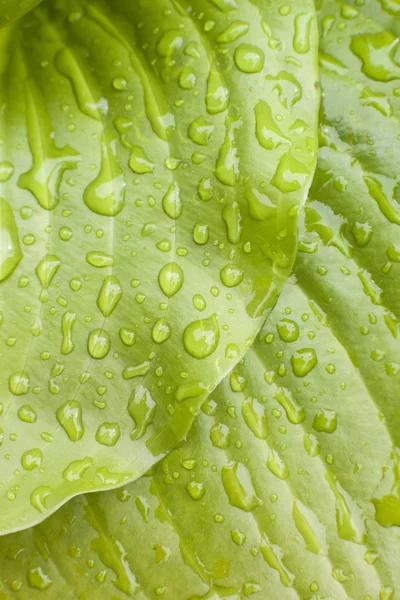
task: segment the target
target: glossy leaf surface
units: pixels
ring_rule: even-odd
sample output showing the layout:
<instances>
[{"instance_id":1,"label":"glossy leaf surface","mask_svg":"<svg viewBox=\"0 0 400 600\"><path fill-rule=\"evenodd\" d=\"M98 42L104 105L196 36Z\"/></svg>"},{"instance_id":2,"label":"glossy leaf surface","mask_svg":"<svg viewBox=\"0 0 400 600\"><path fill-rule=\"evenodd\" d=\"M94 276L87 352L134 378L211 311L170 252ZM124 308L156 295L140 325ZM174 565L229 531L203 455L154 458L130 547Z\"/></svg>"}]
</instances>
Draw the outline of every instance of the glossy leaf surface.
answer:
<instances>
[{"instance_id":1,"label":"glossy leaf surface","mask_svg":"<svg viewBox=\"0 0 400 600\"><path fill-rule=\"evenodd\" d=\"M1 333L0 396L0 534L27 526L44 518L70 497L86 491L111 488L138 477L186 436L199 406L250 346L292 267L296 251L298 216L315 168L318 101L316 20L312 0L302 0L287 15L270 2L187 2L65 1L43 3L13 27L3 29L1 101L1 222L3 243L0 270Z\"/></svg>"},{"instance_id":2,"label":"glossy leaf surface","mask_svg":"<svg viewBox=\"0 0 400 600\"><path fill-rule=\"evenodd\" d=\"M382 36L382 29L359 10L344 12L342 3L326 2L320 23L325 25L321 62L324 96L318 166L304 214L299 253L292 278L251 349L204 404L186 443L169 455L146 477L117 491L76 498L39 527L2 539L3 568L7 570L5 598L14 597L11 586L20 587L19 597L42 597L65 594L75 597L105 596L174 599L315 598L391 600L400 592L399 561L400 557L399 414L399 271L396 169L399 100L395 80L376 83L363 73L357 47L361 35ZM38 593L31 584L32 573L39 573L48 591ZM383 52L369 57L373 65L382 60Z\"/></svg>"}]
</instances>

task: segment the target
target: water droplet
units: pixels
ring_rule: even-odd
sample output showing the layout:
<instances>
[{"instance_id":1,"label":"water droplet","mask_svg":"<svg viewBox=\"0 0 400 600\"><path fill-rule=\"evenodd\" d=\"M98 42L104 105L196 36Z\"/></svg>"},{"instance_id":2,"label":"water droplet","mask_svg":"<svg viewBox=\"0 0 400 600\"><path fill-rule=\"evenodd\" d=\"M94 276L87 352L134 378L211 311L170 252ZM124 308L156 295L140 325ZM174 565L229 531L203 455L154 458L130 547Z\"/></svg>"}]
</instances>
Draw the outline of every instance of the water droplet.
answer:
<instances>
[{"instance_id":1,"label":"water droplet","mask_svg":"<svg viewBox=\"0 0 400 600\"><path fill-rule=\"evenodd\" d=\"M179 76L178 83L181 88L185 90L192 90L196 83L196 76L195 72L191 66L185 66L182 70Z\"/></svg>"},{"instance_id":2,"label":"water droplet","mask_svg":"<svg viewBox=\"0 0 400 600\"><path fill-rule=\"evenodd\" d=\"M263 221L277 216L277 206L273 203L271 201L267 195L259 192L256 188L252 188L245 191L245 197L248 203L250 217L257 221Z\"/></svg>"},{"instance_id":3,"label":"water droplet","mask_svg":"<svg viewBox=\"0 0 400 600\"><path fill-rule=\"evenodd\" d=\"M200 311L200 312L204 310L206 307L206 302L203 296L199 294L196 294L193 298L193 303L196 309Z\"/></svg>"},{"instance_id":4,"label":"water droplet","mask_svg":"<svg viewBox=\"0 0 400 600\"><path fill-rule=\"evenodd\" d=\"M284 480L288 478L289 474L289 470L283 460L275 450L271 450L268 454L267 463L268 468L274 475L280 479Z\"/></svg>"},{"instance_id":5,"label":"water droplet","mask_svg":"<svg viewBox=\"0 0 400 600\"><path fill-rule=\"evenodd\" d=\"M14 172L14 168L13 164L8 161L1 161L0 164L0 183L2 183L8 181L12 176Z\"/></svg>"},{"instance_id":6,"label":"water droplet","mask_svg":"<svg viewBox=\"0 0 400 600\"><path fill-rule=\"evenodd\" d=\"M125 345L129 347L133 346L136 342L136 334L134 331L127 328L121 328L119 332L119 333L121 340L124 344Z\"/></svg>"},{"instance_id":7,"label":"water droplet","mask_svg":"<svg viewBox=\"0 0 400 600\"><path fill-rule=\"evenodd\" d=\"M340 538L362 544L365 542L365 526L363 517L361 511L349 494L344 490L337 480L334 474L327 472L325 477L329 484L335 498L336 510L336 520L338 532Z\"/></svg>"},{"instance_id":8,"label":"water droplet","mask_svg":"<svg viewBox=\"0 0 400 600\"><path fill-rule=\"evenodd\" d=\"M25 81L26 112L27 130L29 145L32 154L33 166L29 171L21 175L18 181L19 187L30 191L36 198L39 205L46 210L53 210L59 204L59 190L64 172L68 169L76 169L79 158L79 154L68 145L59 149L54 143L54 131L45 107L43 99L32 78Z\"/></svg>"},{"instance_id":9,"label":"water droplet","mask_svg":"<svg viewBox=\"0 0 400 600\"><path fill-rule=\"evenodd\" d=\"M163 318L158 319L155 324L152 330L152 338L156 344L160 344L164 343L171 335L171 329L165 317L161 317Z\"/></svg>"},{"instance_id":10,"label":"water droplet","mask_svg":"<svg viewBox=\"0 0 400 600\"><path fill-rule=\"evenodd\" d=\"M240 351L238 346L235 344L228 344L226 347L225 354L225 358L229 360L234 360L238 359L240 355Z\"/></svg>"},{"instance_id":11,"label":"water droplet","mask_svg":"<svg viewBox=\"0 0 400 600\"><path fill-rule=\"evenodd\" d=\"M33 567L27 570L27 579L30 586L40 591L44 591L48 589L53 583L51 578L44 572L40 566Z\"/></svg>"},{"instance_id":12,"label":"water droplet","mask_svg":"<svg viewBox=\"0 0 400 600\"><path fill-rule=\"evenodd\" d=\"M229 104L229 91L220 73L211 66L207 82L207 90L205 102L206 102L206 108L209 114L213 115L225 111Z\"/></svg>"},{"instance_id":13,"label":"water droplet","mask_svg":"<svg viewBox=\"0 0 400 600\"><path fill-rule=\"evenodd\" d=\"M313 428L319 432L332 433L336 430L337 426L337 415L335 411L328 409L320 409L315 416L313 422Z\"/></svg>"},{"instance_id":14,"label":"water droplet","mask_svg":"<svg viewBox=\"0 0 400 600\"><path fill-rule=\"evenodd\" d=\"M198 500L202 499L205 493L205 488L203 483L194 481L190 481L186 486L186 489L190 496L193 500Z\"/></svg>"},{"instance_id":15,"label":"water droplet","mask_svg":"<svg viewBox=\"0 0 400 600\"><path fill-rule=\"evenodd\" d=\"M182 212L182 204L180 196L180 190L178 185L175 181L169 188L162 201L162 206L165 213L172 219L176 220L181 216Z\"/></svg>"},{"instance_id":16,"label":"water droplet","mask_svg":"<svg viewBox=\"0 0 400 600\"><path fill-rule=\"evenodd\" d=\"M62 334L62 338L61 353L65 355L71 353L74 349L74 344L72 339L72 335L73 327L75 323L76 319L76 314L71 311L66 311L63 315L61 325Z\"/></svg>"},{"instance_id":17,"label":"water droplet","mask_svg":"<svg viewBox=\"0 0 400 600\"><path fill-rule=\"evenodd\" d=\"M209 121L202 116L199 116L189 125L188 130L188 136L192 142L202 146L207 146L211 136L214 130L214 125Z\"/></svg>"},{"instance_id":18,"label":"water droplet","mask_svg":"<svg viewBox=\"0 0 400 600\"><path fill-rule=\"evenodd\" d=\"M370 195L377 203L381 212L390 222L395 224L400 225L400 213L397 209L397 202L390 202L389 200L383 191L382 183L375 178L368 176L364 176L364 181L367 186Z\"/></svg>"},{"instance_id":19,"label":"water droplet","mask_svg":"<svg viewBox=\"0 0 400 600\"><path fill-rule=\"evenodd\" d=\"M42 286L42 289L39 297L41 302L47 302L49 297L48 289L55 275L59 268L61 263L57 256L51 254L47 254L42 260L37 267L35 271L40 282Z\"/></svg>"},{"instance_id":20,"label":"water droplet","mask_svg":"<svg viewBox=\"0 0 400 600\"><path fill-rule=\"evenodd\" d=\"M78 481L91 466L93 466L93 459L90 457L86 457L80 460L76 460L70 463L63 472L63 477L65 481L69 482Z\"/></svg>"},{"instance_id":21,"label":"water droplet","mask_svg":"<svg viewBox=\"0 0 400 600\"><path fill-rule=\"evenodd\" d=\"M283 134L273 118L270 106L264 101L260 100L256 105L254 109L256 124L256 136L259 143L262 147L268 150L272 150L280 146L285 143L289 143L288 138Z\"/></svg>"},{"instance_id":22,"label":"water droplet","mask_svg":"<svg viewBox=\"0 0 400 600\"><path fill-rule=\"evenodd\" d=\"M268 425L264 406L255 398L248 397L242 402L242 414L247 426L258 439L267 439L268 431Z\"/></svg>"},{"instance_id":23,"label":"water droplet","mask_svg":"<svg viewBox=\"0 0 400 600\"><path fill-rule=\"evenodd\" d=\"M380 305L382 304L382 290L375 282L372 278L372 274L363 269L358 272L358 276L363 286L364 291L370 298L373 304Z\"/></svg>"},{"instance_id":24,"label":"water droplet","mask_svg":"<svg viewBox=\"0 0 400 600\"><path fill-rule=\"evenodd\" d=\"M108 332L103 329L98 328L89 333L88 340L88 351L91 357L98 360L103 359L109 353L111 345L111 341Z\"/></svg>"},{"instance_id":25,"label":"water droplet","mask_svg":"<svg viewBox=\"0 0 400 600\"><path fill-rule=\"evenodd\" d=\"M128 411L135 423L135 427L130 437L134 440L139 439L145 435L148 426L153 422L156 411L156 404L151 395L148 389L139 384L132 394L129 401Z\"/></svg>"},{"instance_id":26,"label":"water droplet","mask_svg":"<svg viewBox=\"0 0 400 600\"><path fill-rule=\"evenodd\" d=\"M23 256L20 246L17 227L12 209L6 201L2 198L0 198L0 229L1 247L0 270L0 281L7 279L13 272L21 260Z\"/></svg>"},{"instance_id":27,"label":"water droplet","mask_svg":"<svg viewBox=\"0 0 400 600\"><path fill-rule=\"evenodd\" d=\"M220 277L223 285L230 288L238 286L243 280L244 275L243 270L236 266L232 264L228 264L223 267L220 272Z\"/></svg>"},{"instance_id":28,"label":"water droplet","mask_svg":"<svg viewBox=\"0 0 400 600\"><path fill-rule=\"evenodd\" d=\"M207 178L202 178L199 183L197 188L198 194L201 200L204 201L208 201L213 197L214 191L211 181L211 179Z\"/></svg>"},{"instance_id":29,"label":"water droplet","mask_svg":"<svg viewBox=\"0 0 400 600\"><path fill-rule=\"evenodd\" d=\"M164 33L157 45L156 50L160 57L168 57L176 51L182 47L184 41L182 36L182 32L177 29L171 29Z\"/></svg>"},{"instance_id":30,"label":"water droplet","mask_svg":"<svg viewBox=\"0 0 400 600\"><path fill-rule=\"evenodd\" d=\"M396 62L395 58L399 43L399 39L395 34L390 31L380 31L379 33L375 33L352 36L350 46L351 51L362 61L362 72L371 79L381 82L387 82L400 78L400 69Z\"/></svg>"},{"instance_id":31,"label":"water droplet","mask_svg":"<svg viewBox=\"0 0 400 600\"><path fill-rule=\"evenodd\" d=\"M229 379L230 383L231 390L236 393L239 393L244 391L247 384L247 380L239 373L235 372L232 372Z\"/></svg>"},{"instance_id":32,"label":"water droplet","mask_svg":"<svg viewBox=\"0 0 400 600\"><path fill-rule=\"evenodd\" d=\"M48 510L46 505L47 499L53 492L52 488L48 486L40 486L33 490L30 497L30 501L32 506L42 514L43 514Z\"/></svg>"},{"instance_id":33,"label":"water droplet","mask_svg":"<svg viewBox=\"0 0 400 600\"><path fill-rule=\"evenodd\" d=\"M234 54L234 58L236 65L238 69L245 73L257 73L261 71L264 65L264 55L261 49L256 46L247 44L242 44L237 47Z\"/></svg>"},{"instance_id":34,"label":"water droplet","mask_svg":"<svg viewBox=\"0 0 400 600\"><path fill-rule=\"evenodd\" d=\"M219 343L219 338L220 336L217 315L213 314L209 318L191 322L185 329L183 335L183 341L185 349L190 355L197 359L202 359L211 355L216 349Z\"/></svg>"},{"instance_id":35,"label":"water droplet","mask_svg":"<svg viewBox=\"0 0 400 600\"><path fill-rule=\"evenodd\" d=\"M179 265L175 261L167 264L162 267L159 273L158 278L159 285L163 293L169 298L175 295L182 287L184 280L184 276L183 271Z\"/></svg>"},{"instance_id":36,"label":"water droplet","mask_svg":"<svg viewBox=\"0 0 400 600\"><path fill-rule=\"evenodd\" d=\"M242 120L240 117L233 119L228 116L225 123L226 131L223 144L220 149L216 164L215 174L219 181L224 184L232 187L235 186L239 179L239 158L236 139L237 131L242 126Z\"/></svg>"},{"instance_id":37,"label":"water droplet","mask_svg":"<svg viewBox=\"0 0 400 600\"><path fill-rule=\"evenodd\" d=\"M144 361L144 362L131 366L125 368L122 373L122 377L126 380L132 379L136 377L144 377L148 373L150 366L150 361Z\"/></svg>"},{"instance_id":38,"label":"water droplet","mask_svg":"<svg viewBox=\"0 0 400 600\"><path fill-rule=\"evenodd\" d=\"M100 251L93 251L86 254L86 259L87 263L97 268L111 267L115 264L112 256Z\"/></svg>"},{"instance_id":39,"label":"water droplet","mask_svg":"<svg viewBox=\"0 0 400 600\"><path fill-rule=\"evenodd\" d=\"M87 63L78 51L73 47L64 47L55 54L55 65L59 73L63 75L69 79L73 89L78 107L82 113L100 122L107 112L108 106L106 100L100 96L99 90L99 86Z\"/></svg>"},{"instance_id":40,"label":"water droplet","mask_svg":"<svg viewBox=\"0 0 400 600\"><path fill-rule=\"evenodd\" d=\"M293 424L299 424L303 422L305 418L304 409L303 407L299 405L289 390L285 390L282 388L280 388L279 393L273 398L278 401L284 409L286 413L288 420Z\"/></svg>"},{"instance_id":41,"label":"water droplet","mask_svg":"<svg viewBox=\"0 0 400 600\"><path fill-rule=\"evenodd\" d=\"M39 448L35 448L24 452L21 457L21 464L24 469L29 471L34 469L40 467L43 459L43 453Z\"/></svg>"},{"instance_id":42,"label":"water droplet","mask_svg":"<svg viewBox=\"0 0 400 600\"><path fill-rule=\"evenodd\" d=\"M175 397L178 402L181 402L189 398L197 398L206 394L208 390L204 383L200 381L190 381L179 385L175 393Z\"/></svg>"},{"instance_id":43,"label":"water droplet","mask_svg":"<svg viewBox=\"0 0 400 600\"><path fill-rule=\"evenodd\" d=\"M233 202L225 206L222 212L222 218L226 224L227 232L227 236L230 243L235 244L239 243L240 241L242 230L242 217L239 205L236 201Z\"/></svg>"},{"instance_id":44,"label":"water droplet","mask_svg":"<svg viewBox=\"0 0 400 600\"><path fill-rule=\"evenodd\" d=\"M396 262L400 262L400 246L396 246L392 244L388 247L387 251L387 255L390 261Z\"/></svg>"},{"instance_id":45,"label":"water droplet","mask_svg":"<svg viewBox=\"0 0 400 600\"><path fill-rule=\"evenodd\" d=\"M193 239L195 243L199 245L206 245L209 239L209 228L208 224L199 221L195 225L193 231Z\"/></svg>"},{"instance_id":46,"label":"water droplet","mask_svg":"<svg viewBox=\"0 0 400 600\"><path fill-rule=\"evenodd\" d=\"M289 319L284 318L276 324L276 326L280 339L285 342L289 343L293 342L297 340L299 336L299 328L296 322Z\"/></svg>"},{"instance_id":47,"label":"water droplet","mask_svg":"<svg viewBox=\"0 0 400 600\"><path fill-rule=\"evenodd\" d=\"M30 389L30 379L28 375L25 371L19 371L15 372L9 376L9 388L12 394L17 396L24 395L28 393Z\"/></svg>"},{"instance_id":48,"label":"water droplet","mask_svg":"<svg viewBox=\"0 0 400 600\"><path fill-rule=\"evenodd\" d=\"M115 446L120 437L121 433L120 427L118 423L105 422L99 426L96 433L96 441L100 444L108 446Z\"/></svg>"},{"instance_id":49,"label":"water droplet","mask_svg":"<svg viewBox=\"0 0 400 600\"><path fill-rule=\"evenodd\" d=\"M113 139L109 140L104 133L101 140L101 164L99 172L97 176L87 187L84 192L84 201L88 208L97 214L104 216L115 216L120 213L124 206L125 200L125 192L126 184L123 171L119 165L116 154L116 140Z\"/></svg>"},{"instance_id":50,"label":"water droplet","mask_svg":"<svg viewBox=\"0 0 400 600\"><path fill-rule=\"evenodd\" d=\"M101 311L104 317L110 316L116 307L122 296L122 290L120 282L116 276L109 276L104 279L97 301L97 305Z\"/></svg>"},{"instance_id":51,"label":"water droplet","mask_svg":"<svg viewBox=\"0 0 400 600\"><path fill-rule=\"evenodd\" d=\"M296 52L300 54L305 54L309 52L310 48L310 42L311 24L313 19L312 15L305 13L301 13L296 15L295 20L295 33L293 39L293 47Z\"/></svg>"},{"instance_id":52,"label":"water droplet","mask_svg":"<svg viewBox=\"0 0 400 600\"><path fill-rule=\"evenodd\" d=\"M231 531L231 536L233 541L236 545L241 546L245 543L246 539L246 535L242 532L240 530L236 529Z\"/></svg>"},{"instance_id":53,"label":"water droplet","mask_svg":"<svg viewBox=\"0 0 400 600\"><path fill-rule=\"evenodd\" d=\"M83 421L81 404L76 400L71 400L64 403L56 412L56 416L58 421L65 431L71 441L76 442L83 438L85 430Z\"/></svg>"},{"instance_id":54,"label":"water droplet","mask_svg":"<svg viewBox=\"0 0 400 600\"><path fill-rule=\"evenodd\" d=\"M216 423L211 427L210 434L210 438L213 446L222 449L226 449L230 446L231 442L231 434L229 428L225 424L221 423Z\"/></svg>"},{"instance_id":55,"label":"water droplet","mask_svg":"<svg viewBox=\"0 0 400 600\"><path fill-rule=\"evenodd\" d=\"M289 151L281 156L275 173L271 181L271 184L284 194L297 191L305 184L309 173L307 167L294 158L291 152Z\"/></svg>"},{"instance_id":56,"label":"water droplet","mask_svg":"<svg viewBox=\"0 0 400 600\"><path fill-rule=\"evenodd\" d=\"M292 514L295 525L305 542L307 550L316 554L320 554L322 550L321 544L317 534L314 529L320 532L322 528L317 520L313 512L305 506L298 500L293 502L292 510Z\"/></svg>"},{"instance_id":57,"label":"water droplet","mask_svg":"<svg viewBox=\"0 0 400 600\"><path fill-rule=\"evenodd\" d=\"M243 21L236 20L231 23L226 29L217 36L216 40L218 44L226 43L230 43L235 41L246 34L249 29L249 24Z\"/></svg>"},{"instance_id":58,"label":"water droplet","mask_svg":"<svg viewBox=\"0 0 400 600\"><path fill-rule=\"evenodd\" d=\"M227 493L230 504L247 512L251 511L261 504L261 500L257 496L252 482L250 473L242 463L234 461L231 461L222 468L221 473L222 482L226 493Z\"/></svg>"},{"instance_id":59,"label":"water droplet","mask_svg":"<svg viewBox=\"0 0 400 600\"><path fill-rule=\"evenodd\" d=\"M154 163L147 157L142 147L136 146L131 146L131 155L129 161L129 166L134 173L141 174L152 173L155 167Z\"/></svg>"},{"instance_id":60,"label":"water droplet","mask_svg":"<svg viewBox=\"0 0 400 600\"><path fill-rule=\"evenodd\" d=\"M18 416L20 420L25 422L28 423L33 423L37 421L37 414L35 410L29 405L25 405L21 407L20 407L18 411Z\"/></svg>"},{"instance_id":61,"label":"water droplet","mask_svg":"<svg viewBox=\"0 0 400 600\"><path fill-rule=\"evenodd\" d=\"M316 366L317 362L317 358L316 354L314 350L310 348L299 349L294 355L291 356L291 363L294 375L298 377L304 377Z\"/></svg>"}]
</instances>

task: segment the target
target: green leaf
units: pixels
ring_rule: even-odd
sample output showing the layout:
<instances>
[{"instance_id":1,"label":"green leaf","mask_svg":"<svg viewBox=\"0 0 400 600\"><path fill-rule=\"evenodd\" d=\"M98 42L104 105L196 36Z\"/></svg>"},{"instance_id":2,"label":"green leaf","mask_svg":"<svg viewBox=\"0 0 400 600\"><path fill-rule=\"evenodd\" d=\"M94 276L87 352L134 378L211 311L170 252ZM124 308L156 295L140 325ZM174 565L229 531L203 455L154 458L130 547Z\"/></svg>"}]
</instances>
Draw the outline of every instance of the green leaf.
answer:
<instances>
[{"instance_id":1,"label":"green leaf","mask_svg":"<svg viewBox=\"0 0 400 600\"><path fill-rule=\"evenodd\" d=\"M39 4L43 0L2 0L0 7L0 28L5 26L9 24L13 21L18 19Z\"/></svg>"},{"instance_id":2,"label":"green leaf","mask_svg":"<svg viewBox=\"0 0 400 600\"><path fill-rule=\"evenodd\" d=\"M350 49L355 35L380 35L382 31L359 12L344 30L332 26L323 39L323 65L349 65L341 75L322 67L324 100L318 168L304 215L300 251L294 274L252 348L207 400L185 444L162 461L148 476L115 492L87 495L74 500L34 529L2 539L3 569L7 594L12 584L22 587L18 597L35 598L34 581L48 587L48 596L84 594L122 597L187 599L212 598L315 598L391 600L400 589L399 556L400 551L399 412L399 272L398 224L391 218L397 206L395 165L399 150L398 127L399 104L395 80L377 85L362 72L362 62ZM342 3L325 3L328 16L341 24ZM381 110L389 104L391 115ZM374 96L364 94L367 86Z\"/></svg>"},{"instance_id":3,"label":"green leaf","mask_svg":"<svg viewBox=\"0 0 400 600\"><path fill-rule=\"evenodd\" d=\"M61 1L44 3L11 29L4 29L1 93L1 193L2 235L8 245L0 269L2 364L0 372L0 423L2 435L0 482L0 534L25 527L43 519L69 498L83 492L115 487L135 479L186 437L199 406L251 345L292 268L297 242L298 216L315 168L318 101L316 20L312 0L301 0L290 13L275 11L270 3L214 1L141 3Z\"/></svg>"}]
</instances>

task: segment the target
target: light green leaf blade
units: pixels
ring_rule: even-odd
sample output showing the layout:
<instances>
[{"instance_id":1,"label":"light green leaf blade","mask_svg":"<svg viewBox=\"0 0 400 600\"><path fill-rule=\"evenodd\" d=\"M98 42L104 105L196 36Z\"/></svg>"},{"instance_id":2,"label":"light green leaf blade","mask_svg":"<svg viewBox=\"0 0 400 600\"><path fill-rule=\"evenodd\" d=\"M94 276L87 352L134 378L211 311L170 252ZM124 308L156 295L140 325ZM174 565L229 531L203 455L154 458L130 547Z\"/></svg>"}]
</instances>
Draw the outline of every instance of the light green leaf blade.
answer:
<instances>
[{"instance_id":1,"label":"light green leaf blade","mask_svg":"<svg viewBox=\"0 0 400 600\"><path fill-rule=\"evenodd\" d=\"M204 405L185 445L171 453L150 475L116 492L87 495L74 500L36 528L2 539L2 556L15 555L15 560L3 559L8 599L12 580L22 587L18 597L51 597L58 594L119 595L123 598L137 589L136 598L197 598L281 598L393 599L400 589L400 520L398 372L399 339L398 312L399 267L394 250L399 225L389 221L367 184L364 177L381 177L386 187L395 185L394 172L390 168L400 141L384 144L398 125L399 103L390 82L378 88L393 109L393 116L386 116L372 104L365 104L364 87L374 85L359 73L332 75L323 67L322 79L325 97L318 168L305 213L300 251L292 281L286 286L273 313L245 358L219 386ZM348 48L353 35L368 28L374 35L380 31L359 13L340 45L333 40L344 37L343 31L332 28L324 43L336 60L334 49L348 47L339 59L346 65L353 60ZM28 586L32 571L51 578L47 594ZM340 23L341 3L329 3L329 14ZM370 154L371 145L357 142L374 133L376 155ZM346 100L339 107L336 91L341 84L346 88ZM359 132L352 139L345 125L347 118ZM39 553L46 543L47 558ZM64 579L56 570L63 568Z\"/></svg>"},{"instance_id":2,"label":"light green leaf blade","mask_svg":"<svg viewBox=\"0 0 400 600\"><path fill-rule=\"evenodd\" d=\"M318 102L316 22L312 0L302 0L289 15L279 13L272 2L211 3L159 2L46 2L11 29L6 28L2 68L1 167L2 234L8 245L1 264L2 350L0 376L0 425L2 433L0 480L0 532L5 533L38 522L73 495L113 487L138 477L186 436L200 404L249 347L292 268L297 242L298 215L308 190L315 165Z\"/></svg>"}]
</instances>

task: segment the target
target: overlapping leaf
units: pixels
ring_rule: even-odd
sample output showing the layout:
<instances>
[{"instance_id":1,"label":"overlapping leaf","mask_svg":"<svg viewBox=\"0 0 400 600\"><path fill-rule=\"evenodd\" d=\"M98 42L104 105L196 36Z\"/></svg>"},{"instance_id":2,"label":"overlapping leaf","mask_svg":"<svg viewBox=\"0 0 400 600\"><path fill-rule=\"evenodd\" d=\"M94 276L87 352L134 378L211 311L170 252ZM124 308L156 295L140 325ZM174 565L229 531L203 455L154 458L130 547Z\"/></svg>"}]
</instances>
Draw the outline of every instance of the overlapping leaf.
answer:
<instances>
[{"instance_id":1,"label":"overlapping leaf","mask_svg":"<svg viewBox=\"0 0 400 600\"><path fill-rule=\"evenodd\" d=\"M3 245L1 266L0 473L0 532L5 533L37 522L71 496L87 491L115 487L137 477L185 437L200 404L249 347L292 267L296 246L297 218L314 170L318 94L316 82L316 24L312 0L300 0L292 10L278 10L274 2L195 2L158 0L150 2L62 1L44 3L2 34L1 133L1 222Z\"/></svg>"},{"instance_id":2,"label":"overlapping leaf","mask_svg":"<svg viewBox=\"0 0 400 600\"><path fill-rule=\"evenodd\" d=\"M185 445L169 455L150 475L115 492L87 495L74 500L38 527L2 539L5 599L17 588L19 597L96 596L183 599L214 598L342 598L390 600L400 589L399 569L400 551L399 416L399 264L396 159L398 155L399 104L395 78L377 82L366 74L366 56L360 58L360 48L368 48L370 65L388 65L385 47L373 43L390 37L361 11L326 1L321 19L325 32L322 51L322 82L325 93L318 167L304 215L303 232L293 279L246 357L207 399Z\"/></svg>"},{"instance_id":3,"label":"overlapping leaf","mask_svg":"<svg viewBox=\"0 0 400 600\"><path fill-rule=\"evenodd\" d=\"M8 25L22 16L31 10L41 2L41 0L2 0L0 7L0 28Z\"/></svg>"}]
</instances>

